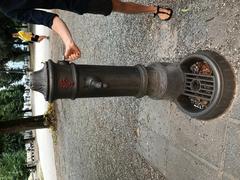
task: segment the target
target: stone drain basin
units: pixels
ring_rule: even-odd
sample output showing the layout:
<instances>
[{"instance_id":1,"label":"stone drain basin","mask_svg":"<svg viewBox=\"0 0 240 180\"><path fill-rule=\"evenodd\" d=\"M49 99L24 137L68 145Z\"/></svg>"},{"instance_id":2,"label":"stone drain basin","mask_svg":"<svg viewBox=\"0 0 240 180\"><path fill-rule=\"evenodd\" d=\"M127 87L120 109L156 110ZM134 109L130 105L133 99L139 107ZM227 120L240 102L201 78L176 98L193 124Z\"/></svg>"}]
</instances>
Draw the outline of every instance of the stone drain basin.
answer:
<instances>
[{"instance_id":1,"label":"stone drain basin","mask_svg":"<svg viewBox=\"0 0 240 180\"><path fill-rule=\"evenodd\" d=\"M210 119L216 117L224 112L230 104L232 100L235 89L235 85L234 74L231 67L224 58L220 55L212 51L198 51L198 52L185 58L180 64L180 67L183 73L184 79L184 88L183 92L177 99L177 104L180 109L185 113L192 117L204 120Z\"/></svg>"}]
</instances>

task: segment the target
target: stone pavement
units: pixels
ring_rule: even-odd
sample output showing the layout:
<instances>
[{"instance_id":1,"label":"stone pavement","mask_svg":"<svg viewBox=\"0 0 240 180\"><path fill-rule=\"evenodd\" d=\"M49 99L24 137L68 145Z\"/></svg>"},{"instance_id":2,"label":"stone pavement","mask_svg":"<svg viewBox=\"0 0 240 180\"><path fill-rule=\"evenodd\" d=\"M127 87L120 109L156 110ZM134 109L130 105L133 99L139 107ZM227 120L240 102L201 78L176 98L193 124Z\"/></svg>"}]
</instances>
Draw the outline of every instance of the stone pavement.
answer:
<instances>
[{"instance_id":1,"label":"stone pavement","mask_svg":"<svg viewBox=\"0 0 240 180\"><path fill-rule=\"evenodd\" d=\"M210 121L201 121L190 118L178 110L174 102L152 100L146 97L139 99L130 97L120 98L96 98L72 100L57 100L56 104L59 111L58 136L58 142L56 146L58 173L59 179L72 180L87 179L91 180L140 179L164 179L162 173L168 180L236 180L240 178L240 97L237 85L236 94L232 105L224 115ZM58 11L69 26L82 51L82 57L77 63L116 65L135 65L140 63L147 65L155 61L168 62L179 62L183 57L200 49L210 49L221 53L231 64L235 71L237 84L240 83L240 74L238 70L240 66L240 0L204 0L200 1L194 0L163 1L163 5L170 3L175 13L173 19L168 22L163 22L149 15L122 15L115 13L107 17L92 15L77 16L72 13ZM62 58L63 51L62 44L58 37L52 36L52 58L57 61ZM136 2L150 3L142 0Z\"/></svg>"}]
</instances>

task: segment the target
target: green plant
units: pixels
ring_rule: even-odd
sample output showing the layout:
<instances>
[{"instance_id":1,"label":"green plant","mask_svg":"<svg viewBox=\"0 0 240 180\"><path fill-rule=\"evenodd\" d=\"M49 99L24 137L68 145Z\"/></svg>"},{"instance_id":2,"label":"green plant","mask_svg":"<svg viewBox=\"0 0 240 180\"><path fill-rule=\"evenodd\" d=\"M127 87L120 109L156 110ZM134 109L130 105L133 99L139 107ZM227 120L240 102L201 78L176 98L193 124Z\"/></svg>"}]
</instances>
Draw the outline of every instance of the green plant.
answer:
<instances>
[{"instance_id":1,"label":"green plant","mask_svg":"<svg viewBox=\"0 0 240 180\"><path fill-rule=\"evenodd\" d=\"M28 175L28 171L25 164L25 160L26 156L24 151L23 150L12 153L4 153L1 155L0 164L0 179L8 180L9 179L27 179Z\"/></svg>"}]
</instances>

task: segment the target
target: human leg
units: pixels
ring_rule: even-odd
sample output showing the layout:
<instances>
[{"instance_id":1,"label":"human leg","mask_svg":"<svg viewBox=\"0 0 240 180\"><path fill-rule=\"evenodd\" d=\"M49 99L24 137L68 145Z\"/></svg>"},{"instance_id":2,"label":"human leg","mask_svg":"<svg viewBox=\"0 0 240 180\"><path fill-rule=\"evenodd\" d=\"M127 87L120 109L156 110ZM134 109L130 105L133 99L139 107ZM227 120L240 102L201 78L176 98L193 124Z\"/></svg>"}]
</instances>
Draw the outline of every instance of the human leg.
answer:
<instances>
[{"instance_id":1,"label":"human leg","mask_svg":"<svg viewBox=\"0 0 240 180\"><path fill-rule=\"evenodd\" d=\"M42 42L41 41L48 38L48 36L40 35L38 39L38 42Z\"/></svg>"},{"instance_id":2,"label":"human leg","mask_svg":"<svg viewBox=\"0 0 240 180\"><path fill-rule=\"evenodd\" d=\"M131 2L122 2L119 0L112 0L112 5L113 11L123 13L130 14L147 13L154 13L152 14L158 15L161 20L167 20L171 17L172 13L172 10L168 8L163 8L152 5L147 6L145 5L135 3Z\"/></svg>"}]
</instances>

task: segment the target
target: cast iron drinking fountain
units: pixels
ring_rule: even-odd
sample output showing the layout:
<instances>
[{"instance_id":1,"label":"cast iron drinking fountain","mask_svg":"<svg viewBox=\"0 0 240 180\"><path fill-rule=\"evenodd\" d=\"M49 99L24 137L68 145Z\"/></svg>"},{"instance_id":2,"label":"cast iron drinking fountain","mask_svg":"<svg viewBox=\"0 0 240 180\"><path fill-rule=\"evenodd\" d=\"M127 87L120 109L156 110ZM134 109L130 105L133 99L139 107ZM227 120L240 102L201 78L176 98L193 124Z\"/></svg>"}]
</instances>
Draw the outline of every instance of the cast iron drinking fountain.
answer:
<instances>
[{"instance_id":1,"label":"cast iron drinking fountain","mask_svg":"<svg viewBox=\"0 0 240 180\"><path fill-rule=\"evenodd\" d=\"M154 63L146 67L142 65L130 66L110 66L88 65L78 65L64 61L59 61L57 64L50 60L46 62L42 69L31 74L31 89L42 93L47 101L51 102L57 99L64 99L68 98L72 99L79 98L102 97L127 96L134 96L140 98L146 95L155 100L166 99L173 100L183 112L196 119L206 120L214 118L222 114L230 105L234 95L235 89L235 85L234 74L230 66L224 57L212 51L199 51L186 57L179 63Z\"/></svg>"}]
</instances>

